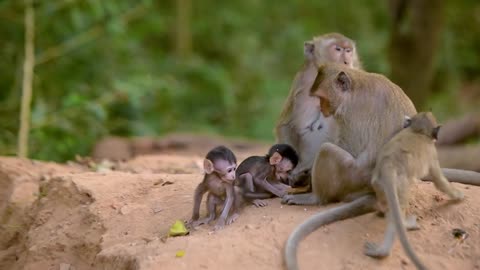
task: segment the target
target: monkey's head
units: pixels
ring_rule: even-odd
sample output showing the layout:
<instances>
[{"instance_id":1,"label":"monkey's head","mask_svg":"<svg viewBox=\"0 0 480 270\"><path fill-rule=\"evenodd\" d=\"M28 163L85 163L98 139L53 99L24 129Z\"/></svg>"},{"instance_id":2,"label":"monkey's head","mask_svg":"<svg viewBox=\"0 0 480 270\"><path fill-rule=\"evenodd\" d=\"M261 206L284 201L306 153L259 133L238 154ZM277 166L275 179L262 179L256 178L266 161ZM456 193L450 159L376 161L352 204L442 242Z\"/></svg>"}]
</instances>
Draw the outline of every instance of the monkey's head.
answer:
<instances>
[{"instance_id":1,"label":"monkey's head","mask_svg":"<svg viewBox=\"0 0 480 270\"><path fill-rule=\"evenodd\" d=\"M320 98L320 109L324 116L327 117L336 113L338 109L343 106L345 101L350 99L354 92L353 87L353 82L351 77L349 74L349 68L336 64L326 64L319 67L317 75L310 91L310 95Z\"/></svg>"},{"instance_id":2,"label":"monkey's head","mask_svg":"<svg viewBox=\"0 0 480 270\"><path fill-rule=\"evenodd\" d=\"M284 182L288 180L289 173L297 166L299 159L298 155L294 149L294 148L287 144L274 144L270 149L267 155L270 165L274 166L275 178L279 180Z\"/></svg>"},{"instance_id":3,"label":"monkey's head","mask_svg":"<svg viewBox=\"0 0 480 270\"><path fill-rule=\"evenodd\" d=\"M339 33L329 33L313 38L312 40L304 42L304 54L306 59L310 61L314 61L318 66L326 62L330 62L347 65L349 67L354 68L359 68L359 61L356 52L355 43L350 39Z\"/></svg>"},{"instance_id":4,"label":"monkey's head","mask_svg":"<svg viewBox=\"0 0 480 270\"><path fill-rule=\"evenodd\" d=\"M404 128L410 128L414 132L425 135L435 140L439 139L438 138L438 133L440 129L441 125L438 125L436 120L434 116L431 112L420 112L412 117L405 116Z\"/></svg>"},{"instance_id":5,"label":"monkey's head","mask_svg":"<svg viewBox=\"0 0 480 270\"><path fill-rule=\"evenodd\" d=\"M217 146L208 152L204 160L204 172L207 174L215 174L223 181L229 183L233 183L236 178L235 172L237 165L237 161L235 156L233 152L228 148L224 146Z\"/></svg>"}]
</instances>

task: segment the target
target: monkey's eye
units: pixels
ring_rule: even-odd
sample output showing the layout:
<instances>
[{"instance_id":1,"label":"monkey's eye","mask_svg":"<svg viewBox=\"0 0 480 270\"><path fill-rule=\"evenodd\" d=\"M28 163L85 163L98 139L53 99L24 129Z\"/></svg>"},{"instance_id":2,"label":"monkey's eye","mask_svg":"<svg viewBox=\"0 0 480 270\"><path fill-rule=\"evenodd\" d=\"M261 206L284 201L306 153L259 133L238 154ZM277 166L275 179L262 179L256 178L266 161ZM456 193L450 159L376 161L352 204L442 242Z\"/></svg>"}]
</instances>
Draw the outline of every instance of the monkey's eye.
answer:
<instances>
[{"instance_id":1,"label":"monkey's eye","mask_svg":"<svg viewBox=\"0 0 480 270\"><path fill-rule=\"evenodd\" d=\"M346 50L347 53L350 53L351 51L350 47L349 49L348 47Z\"/></svg>"},{"instance_id":2,"label":"monkey's eye","mask_svg":"<svg viewBox=\"0 0 480 270\"><path fill-rule=\"evenodd\" d=\"M231 168L226 171L229 173L236 171L235 170L235 168Z\"/></svg>"},{"instance_id":3,"label":"monkey's eye","mask_svg":"<svg viewBox=\"0 0 480 270\"><path fill-rule=\"evenodd\" d=\"M341 47L340 46L336 46L335 49L337 51L341 51Z\"/></svg>"}]
</instances>

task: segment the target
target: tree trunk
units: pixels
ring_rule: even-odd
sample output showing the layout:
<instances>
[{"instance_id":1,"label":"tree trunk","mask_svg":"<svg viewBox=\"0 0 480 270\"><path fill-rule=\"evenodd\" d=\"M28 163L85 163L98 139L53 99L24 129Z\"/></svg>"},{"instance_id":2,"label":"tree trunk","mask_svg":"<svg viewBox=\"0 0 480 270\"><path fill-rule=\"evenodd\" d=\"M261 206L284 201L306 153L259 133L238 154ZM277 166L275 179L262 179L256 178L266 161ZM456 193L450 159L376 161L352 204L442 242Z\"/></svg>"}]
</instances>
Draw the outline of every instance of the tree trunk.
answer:
<instances>
[{"instance_id":1,"label":"tree trunk","mask_svg":"<svg viewBox=\"0 0 480 270\"><path fill-rule=\"evenodd\" d=\"M392 27L389 45L389 59L391 68L390 75L391 80L400 86L411 99L418 109L423 106L431 91L431 85L434 73L434 62L440 36L443 27L444 11L444 0L389 0L392 19Z\"/></svg>"},{"instance_id":2,"label":"tree trunk","mask_svg":"<svg viewBox=\"0 0 480 270\"><path fill-rule=\"evenodd\" d=\"M35 63L34 54L34 13L33 0L25 0L25 57L23 71L22 97L21 102L20 125L18 140L18 150L17 155L20 157L28 157L28 141L30 125L30 121L32 92L33 75L34 61Z\"/></svg>"},{"instance_id":3,"label":"tree trunk","mask_svg":"<svg viewBox=\"0 0 480 270\"><path fill-rule=\"evenodd\" d=\"M441 127L436 145L438 146L453 145L462 143L466 141L471 138L480 136L480 112L472 112L461 117L455 118L448 121Z\"/></svg>"}]
</instances>

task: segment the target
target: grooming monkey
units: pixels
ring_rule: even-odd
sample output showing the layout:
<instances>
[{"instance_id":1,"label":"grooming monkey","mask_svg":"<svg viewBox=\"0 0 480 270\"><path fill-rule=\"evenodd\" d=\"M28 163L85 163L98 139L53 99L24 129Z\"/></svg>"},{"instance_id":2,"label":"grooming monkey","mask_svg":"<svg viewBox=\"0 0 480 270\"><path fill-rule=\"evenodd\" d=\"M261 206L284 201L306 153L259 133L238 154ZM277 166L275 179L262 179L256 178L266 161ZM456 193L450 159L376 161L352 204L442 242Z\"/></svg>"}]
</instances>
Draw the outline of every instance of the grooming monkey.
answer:
<instances>
[{"instance_id":1,"label":"grooming monkey","mask_svg":"<svg viewBox=\"0 0 480 270\"><path fill-rule=\"evenodd\" d=\"M235 199L235 195L233 186L236 178L235 174L237 162L235 155L231 150L224 146L218 146L208 152L204 160L204 167L205 175L202 181L195 190L193 212L191 220L187 222L188 225L194 227L211 222L216 218L216 209L218 205L223 209L214 228L218 230L232 223L237 219L238 215L232 208ZM207 217L199 220L199 214L202 197L208 190L207 203ZM227 216L232 212L230 217Z\"/></svg>"},{"instance_id":2,"label":"grooming monkey","mask_svg":"<svg viewBox=\"0 0 480 270\"><path fill-rule=\"evenodd\" d=\"M414 105L401 89L384 76L350 68L346 66L332 63L327 63L320 67L314 83L311 89L311 94L319 98L323 115L327 117L331 116L338 129L338 133L334 143L327 142L322 144L316 156L312 170L312 193L283 196L282 202L289 204L322 204L338 201L350 201L343 205L315 214L297 227L292 233L287 241L285 249L285 258L288 269L297 269L296 249L301 239L321 226L343 219L349 218L374 211L376 201L370 181L380 148L397 132L401 130L404 116L412 116L416 114ZM441 169L448 180L455 182L480 185L480 174L475 172L451 169ZM431 176L423 178L431 181Z\"/></svg>"},{"instance_id":3,"label":"grooming monkey","mask_svg":"<svg viewBox=\"0 0 480 270\"><path fill-rule=\"evenodd\" d=\"M314 158L321 144L329 140L329 138L335 134L331 119L326 119L321 113L318 107L318 99L309 95L310 89L316 77L318 68L322 63L333 62L343 64L349 67L356 68L361 68L354 41L338 33L330 33L315 37L311 40L304 43L304 64L301 70L296 75L291 87L290 92L283 109L275 129L275 133L278 143L284 143L289 144L297 150L300 156L300 163L292 173L290 185L310 183L310 171ZM303 191L300 188L294 193Z\"/></svg>"},{"instance_id":4,"label":"grooming monkey","mask_svg":"<svg viewBox=\"0 0 480 270\"><path fill-rule=\"evenodd\" d=\"M395 239L395 231L398 235L405 251L418 269L426 269L417 256L408 241L405 228L410 229L417 229L416 216L412 215L405 218L405 209L408 205L410 189L416 180L430 174L435 185L438 189L448 195L451 199L458 200L463 199L463 193L453 187L444 176L440 167L434 142L437 138L439 127L432 113L428 112L421 112L411 118L406 117L404 128L382 147L377 159L371 182L376 194L379 210L383 212L387 209L387 225L383 243L379 246L370 242L365 243L365 254L375 258L382 258L389 255Z\"/></svg>"},{"instance_id":5,"label":"grooming monkey","mask_svg":"<svg viewBox=\"0 0 480 270\"><path fill-rule=\"evenodd\" d=\"M298 165L298 156L295 150L289 144L274 144L269 150L266 156L251 156L244 160L238 167L236 172L237 180L237 186L239 186L243 198L253 203L256 207L262 207L267 205L263 199L267 199L275 196L279 197L283 197L291 186L284 184L288 179L289 173Z\"/></svg>"}]
</instances>

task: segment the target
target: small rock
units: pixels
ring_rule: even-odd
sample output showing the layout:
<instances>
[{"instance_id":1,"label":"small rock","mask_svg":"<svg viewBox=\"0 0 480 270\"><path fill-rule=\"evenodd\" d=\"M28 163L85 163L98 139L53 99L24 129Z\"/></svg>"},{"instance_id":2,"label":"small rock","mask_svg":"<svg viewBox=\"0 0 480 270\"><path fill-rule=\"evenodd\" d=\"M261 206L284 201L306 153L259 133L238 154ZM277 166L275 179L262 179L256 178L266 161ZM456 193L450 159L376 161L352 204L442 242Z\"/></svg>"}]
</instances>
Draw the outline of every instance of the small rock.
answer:
<instances>
[{"instance_id":1,"label":"small rock","mask_svg":"<svg viewBox=\"0 0 480 270\"><path fill-rule=\"evenodd\" d=\"M154 184L156 186L164 183L164 180L162 179L157 180Z\"/></svg>"},{"instance_id":2,"label":"small rock","mask_svg":"<svg viewBox=\"0 0 480 270\"><path fill-rule=\"evenodd\" d=\"M62 270L71 270L71 265L66 263L60 263L59 269Z\"/></svg>"},{"instance_id":3,"label":"small rock","mask_svg":"<svg viewBox=\"0 0 480 270\"><path fill-rule=\"evenodd\" d=\"M247 224L246 226L245 224L245 229L253 229L254 228L251 224Z\"/></svg>"},{"instance_id":4,"label":"small rock","mask_svg":"<svg viewBox=\"0 0 480 270\"><path fill-rule=\"evenodd\" d=\"M153 208L152 209L153 213L156 214L164 210L160 207L155 207Z\"/></svg>"},{"instance_id":5,"label":"small rock","mask_svg":"<svg viewBox=\"0 0 480 270\"><path fill-rule=\"evenodd\" d=\"M165 181L165 182L160 185L162 186L171 185L175 183L171 181Z\"/></svg>"},{"instance_id":6,"label":"small rock","mask_svg":"<svg viewBox=\"0 0 480 270\"><path fill-rule=\"evenodd\" d=\"M129 208L126 204L125 206L121 207L120 212L122 215L128 215L126 214L130 213L131 208L130 210Z\"/></svg>"}]
</instances>

